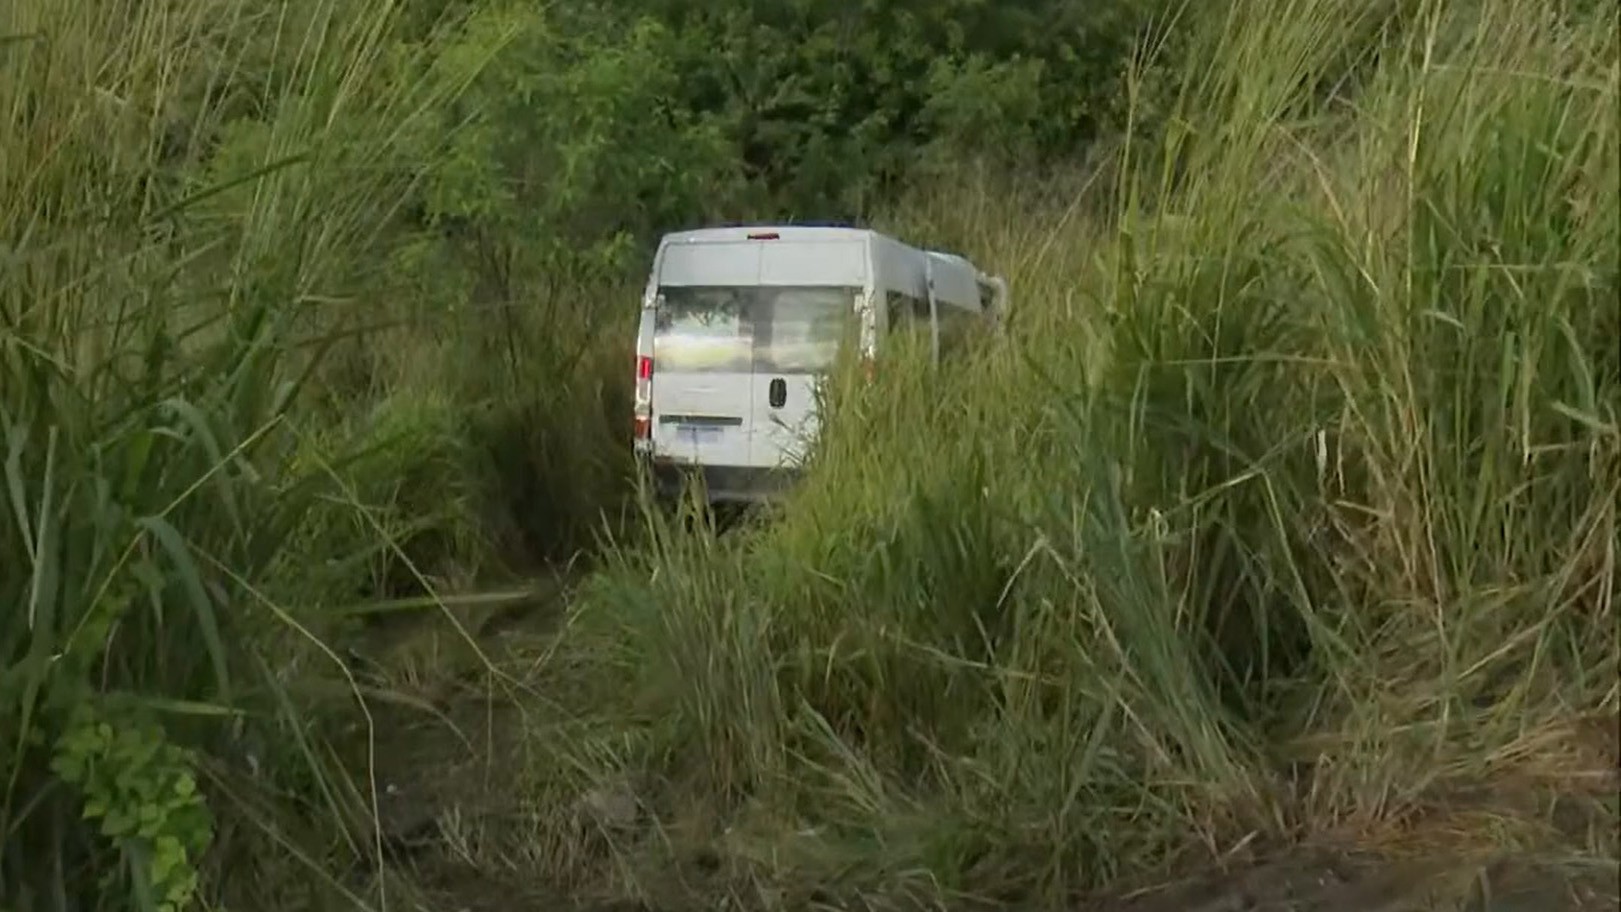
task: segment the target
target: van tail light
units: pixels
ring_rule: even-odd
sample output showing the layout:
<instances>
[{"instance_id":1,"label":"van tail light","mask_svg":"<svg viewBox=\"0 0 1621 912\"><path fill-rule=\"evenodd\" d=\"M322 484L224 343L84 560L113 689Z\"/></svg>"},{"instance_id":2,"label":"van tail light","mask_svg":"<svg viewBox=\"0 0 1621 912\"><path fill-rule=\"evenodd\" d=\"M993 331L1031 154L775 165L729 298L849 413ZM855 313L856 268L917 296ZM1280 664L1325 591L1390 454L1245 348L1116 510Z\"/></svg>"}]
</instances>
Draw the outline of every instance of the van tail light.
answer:
<instances>
[{"instance_id":1,"label":"van tail light","mask_svg":"<svg viewBox=\"0 0 1621 912\"><path fill-rule=\"evenodd\" d=\"M634 401L634 440L639 441L647 441L651 439L651 430L653 359L648 356L638 356L636 363L636 377Z\"/></svg>"}]
</instances>

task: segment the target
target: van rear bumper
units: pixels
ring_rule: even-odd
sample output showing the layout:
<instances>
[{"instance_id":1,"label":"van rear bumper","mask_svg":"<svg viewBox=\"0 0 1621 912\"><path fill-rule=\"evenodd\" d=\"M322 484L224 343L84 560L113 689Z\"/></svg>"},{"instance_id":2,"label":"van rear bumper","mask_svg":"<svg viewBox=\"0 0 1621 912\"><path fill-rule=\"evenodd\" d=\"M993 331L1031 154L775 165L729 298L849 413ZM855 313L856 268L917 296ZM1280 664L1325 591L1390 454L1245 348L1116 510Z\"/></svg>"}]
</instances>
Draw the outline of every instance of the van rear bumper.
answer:
<instances>
[{"instance_id":1,"label":"van rear bumper","mask_svg":"<svg viewBox=\"0 0 1621 912\"><path fill-rule=\"evenodd\" d=\"M777 498L796 481L800 473L794 469L684 464L662 459L643 459L643 466L656 493L664 498L680 496L686 483L700 484L703 494L709 503L761 503Z\"/></svg>"}]
</instances>

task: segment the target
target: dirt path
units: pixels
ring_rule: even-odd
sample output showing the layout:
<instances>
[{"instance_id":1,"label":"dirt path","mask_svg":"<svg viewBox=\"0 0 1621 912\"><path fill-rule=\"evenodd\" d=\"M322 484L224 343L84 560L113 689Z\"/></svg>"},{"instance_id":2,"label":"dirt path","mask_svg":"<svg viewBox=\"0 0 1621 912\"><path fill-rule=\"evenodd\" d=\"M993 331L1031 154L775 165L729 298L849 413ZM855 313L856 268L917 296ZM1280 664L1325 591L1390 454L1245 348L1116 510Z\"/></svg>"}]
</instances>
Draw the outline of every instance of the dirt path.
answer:
<instances>
[{"instance_id":1,"label":"dirt path","mask_svg":"<svg viewBox=\"0 0 1621 912\"><path fill-rule=\"evenodd\" d=\"M1605 890L1597 877L1572 877L1570 872L1530 863L1506 863L1408 878L1400 862L1360 860L1369 870L1351 876L1345 872L1348 862L1293 857L1204 881L1197 886L1127 901L1080 901L1064 912L1391 912L1613 912L1621 901L1613 887L1615 872L1610 870L1611 889ZM422 912L662 912L704 908L687 900L668 906L646 905L630 900L578 904L514 881L504 882L470 871L441 870L435 891ZM833 912L838 906L814 906L815 912Z\"/></svg>"},{"instance_id":2,"label":"dirt path","mask_svg":"<svg viewBox=\"0 0 1621 912\"><path fill-rule=\"evenodd\" d=\"M1621 899L1615 889L1616 872L1579 871L1529 859L1505 859L1486 864L1381 857L1300 848L1270 862L1252 864L1237 871L1212 876L1162 892L1092 906L1094 912L1428 912L1435 909L1474 912L1581 912L1617 909Z\"/></svg>"}]
</instances>

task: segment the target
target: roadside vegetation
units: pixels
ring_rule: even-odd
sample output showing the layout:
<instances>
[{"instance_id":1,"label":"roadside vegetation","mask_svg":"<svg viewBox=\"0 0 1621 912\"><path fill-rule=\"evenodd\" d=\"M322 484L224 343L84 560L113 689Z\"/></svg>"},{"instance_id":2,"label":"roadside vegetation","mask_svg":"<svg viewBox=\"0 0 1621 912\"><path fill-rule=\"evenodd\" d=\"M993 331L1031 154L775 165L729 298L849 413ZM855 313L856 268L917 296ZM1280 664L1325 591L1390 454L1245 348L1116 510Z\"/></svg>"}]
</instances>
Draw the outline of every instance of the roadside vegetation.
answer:
<instances>
[{"instance_id":1,"label":"roadside vegetation","mask_svg":"<svg viewBox=\"0 0 1621 912\"><path fill-rule=\"evenodd\" d=\"M1111 4L764 4L631 0L572 5L217 0L186 6L22 0L0 8L0 737L0 909L432 908L451 868L513 908L523 884L578 897L643 897L661 908L948 908L974 900L1052 907L1259 849L1326 840L1402 856L1531 854L1614 881L1621 657L1616 609L1621 443L1621 49L1612 9L1572 0ZM853 219L968 255L1010 278L1011 320L949 372L897 356L871 385L836 379L813 473L778 514L720 535L642 505L629 481L629 331L648 242L662 229L704 220ZM481 760L501 807L438 808L423 846L395 845L387 818L396 733L424 721L453 746L488 728ZM483 619L509 601L541 620L501 643L479 636ZM421 615L435 631L381 657L400 620ZM424 776L449 779L453 762L424 754Z\"/></svg>"}]
</instances>

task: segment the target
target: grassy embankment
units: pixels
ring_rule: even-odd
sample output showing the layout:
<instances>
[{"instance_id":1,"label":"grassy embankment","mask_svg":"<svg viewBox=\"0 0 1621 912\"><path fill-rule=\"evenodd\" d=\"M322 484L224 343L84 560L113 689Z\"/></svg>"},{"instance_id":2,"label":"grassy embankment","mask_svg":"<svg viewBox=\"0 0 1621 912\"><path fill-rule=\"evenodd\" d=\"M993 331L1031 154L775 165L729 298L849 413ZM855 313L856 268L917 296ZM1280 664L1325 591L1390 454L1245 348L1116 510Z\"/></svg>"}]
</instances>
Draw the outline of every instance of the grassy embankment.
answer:
<instances>
[{"instance_id":1,"label":"grassy embankment","mask_svg":"<svg viewBox=\"0 0 1621 912\"><path fill-rule=\"evenodd\" d=\"M1535 846L1614 865L1618 498L1621 482L1617 36L1610 13L1574 14L1546 2L1414 3L1380 30L1363 4L1243 3L1192 45L1187 84L1158 143L1122 151L1123 182L1069 199L1010 178L945 188L890 220L898 231L965 250L1010 274L1015 303L1011 329L965 369L933 375L898 364L871 394L851 394L830 429L820 467L776 525L717 540L667 532L622 555L583 592L564 641L558 686L585 693L590 721L547 744L563 765L543 761L536 782L555 788L561 768L637 783L681 846L713 846L743 883L845 883L892 898L970 892L1053 898L1171 862L1332 832L1367 846L1483 853ZM1555 802L1587 808L1586 823L1556 835L1547 815ZM625 859L665 843L621 843Z\"/></svg>"}]
</instances>

